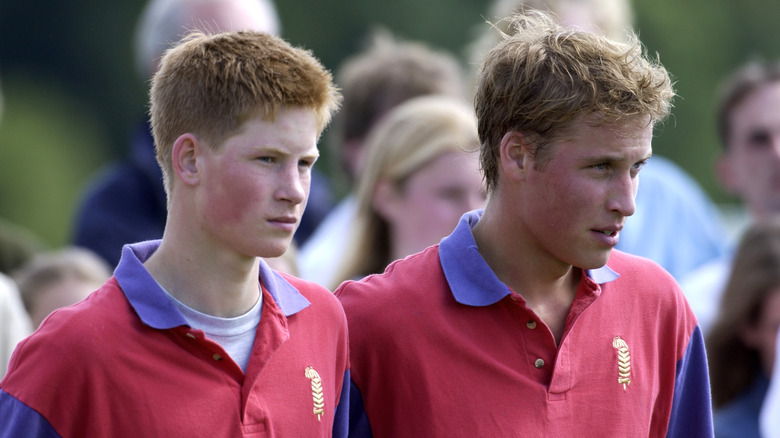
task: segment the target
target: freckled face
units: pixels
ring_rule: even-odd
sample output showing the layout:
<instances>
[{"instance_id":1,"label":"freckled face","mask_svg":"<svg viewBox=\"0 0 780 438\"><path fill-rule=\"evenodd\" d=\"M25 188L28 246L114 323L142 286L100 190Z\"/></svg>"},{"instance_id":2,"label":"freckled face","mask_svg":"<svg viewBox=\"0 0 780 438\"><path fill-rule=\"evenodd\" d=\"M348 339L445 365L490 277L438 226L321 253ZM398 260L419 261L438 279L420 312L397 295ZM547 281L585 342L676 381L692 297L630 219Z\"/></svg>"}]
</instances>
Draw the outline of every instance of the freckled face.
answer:
<instances>
[{"instance_id":1,"label":"freckled face","mask_svg":"<svg viewBox=\"0 0 780 438\"><path fill-rule=\"evenodd\" d=\"M555 265L594 269L605 265L613 247L617 244L621 230L626 218L634 213L639 171L651 154L652 127L643 120L631 126L619 128L611 125L592 126L583 121L575 125L571 136L550 145L549 160L541 169L535 169L532 163L523 181L519 182L520 198L517 202L519 225L529 239L530 251Z\"/></svg>"},{"instance_id":2,"label":"freckled face","mask_svg":"<svg viewBox=\"0 0 780 438\"><path fill-rule=\"evenodd\" d=\"M316 119L313 110L300 108L288 108L279 112L273 122L259 117L248 120L237 134L227 139L216 152L202 147L198 161L202 177L197 199L203 229L217 245L231 249L247 257L279 257L287 248L298 225L307 201L309 192L311 168L318 156Z\"/></svg>"}]
</instances>

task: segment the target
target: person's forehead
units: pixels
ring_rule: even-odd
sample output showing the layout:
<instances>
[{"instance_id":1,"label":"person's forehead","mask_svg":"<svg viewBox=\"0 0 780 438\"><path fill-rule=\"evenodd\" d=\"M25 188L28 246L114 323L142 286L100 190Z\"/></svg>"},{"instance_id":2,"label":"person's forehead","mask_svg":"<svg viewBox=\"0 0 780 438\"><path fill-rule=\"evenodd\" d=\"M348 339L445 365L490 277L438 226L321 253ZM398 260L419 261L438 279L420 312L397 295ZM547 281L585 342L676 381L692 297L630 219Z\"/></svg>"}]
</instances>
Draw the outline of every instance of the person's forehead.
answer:
<instances>
[{"instance_id":1,"label":"person's forehead","mask_svg":"<svg viewBox=\"0 0 780 438\"><path fill-rule=\"evenodd\" d=\"M575 138L588 132L593 133L597 132L602 134L626 137L641 137L646 136L648 132L652 133L653 124L649 116L639 116L627 117L619 121L609 120L605 120L598 114L582 115L575 119L566 127L561 132L566 136Z\"/></svg>"},{"instance_id":2,"label":"person's forehead","mask_svg":"<svg viewBox=\"0 0 780 438\"><path fill-rule=\"evenodd\" d=\"M758 87L745 96L732 110L730 114L731 121L735 130L753 126L759 126L772 123L780 125L780 81L769 83Z\"/></svg>"}]
</instances>

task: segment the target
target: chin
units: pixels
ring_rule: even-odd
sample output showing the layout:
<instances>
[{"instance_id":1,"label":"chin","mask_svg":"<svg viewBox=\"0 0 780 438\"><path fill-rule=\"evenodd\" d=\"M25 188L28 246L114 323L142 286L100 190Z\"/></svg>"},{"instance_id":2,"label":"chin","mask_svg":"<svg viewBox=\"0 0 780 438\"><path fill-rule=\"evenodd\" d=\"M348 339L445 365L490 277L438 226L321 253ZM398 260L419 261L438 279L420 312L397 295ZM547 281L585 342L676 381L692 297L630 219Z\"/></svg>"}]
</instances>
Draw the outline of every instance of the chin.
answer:
<instances>
[{"instance_id":1,"label":"chin","mask_svg":"<svg viewBox=\"0 0 780 438\"><path fill-rule=\"evenodd\" d=\"M609 259L611 252L612 251L596 256L595 255L587 258L580 261L580 264L576 265L581 268L588 270L597 269L604 267L607 263Z\"/></svg>"},{"instance_id":2,"label":"chin","mask_svg":"<svg viewBox=\"0 0 780 438\"><path fill-rule=\"evenodd\" d=\"M282 248L267 248L263 251L260 252L259 257L266 258L274 258L281 257L286 251L287 247Z\"/></svg>"},{"instance_id":3,"label":"chin","mask_svg":"<svg viewBox=\"0 0 780 438\"><path fill-rule=\"evenodd\" d=\"M276 239L272 241L267 241L261 246L257 248L254 252L257 257L268 258L274 258L282 256L288 249L291 243L291 239Z\"/></svg>"}]
</instances>

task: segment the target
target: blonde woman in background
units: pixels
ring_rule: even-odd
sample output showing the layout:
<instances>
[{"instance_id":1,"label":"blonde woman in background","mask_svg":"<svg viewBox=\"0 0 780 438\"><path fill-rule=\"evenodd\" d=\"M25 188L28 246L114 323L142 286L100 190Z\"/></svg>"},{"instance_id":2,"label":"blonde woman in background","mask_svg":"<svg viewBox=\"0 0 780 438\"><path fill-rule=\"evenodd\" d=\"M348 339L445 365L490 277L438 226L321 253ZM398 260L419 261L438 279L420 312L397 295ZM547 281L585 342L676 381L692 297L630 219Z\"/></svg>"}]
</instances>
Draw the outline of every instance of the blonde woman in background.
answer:
<instances>
[{"instance_id":1,"label":"blonde woman in background","mask_svg":"<svg viewBox=\"0 0 780 438\"><path fill-rule=\"evenodd\" d=\"M394 108L373 131L367 141L363 173L358 183L357 197L358 211L348 250L341 262L332 289L345 280L382 272L388 264L437 243L453 229L463 213L484 206L485 192L478 166L478 141L476 121L472 108L464 101L438 95L414 98Z\"/></svg>"},{"instance_id":2,"label":"blonde woman in background","mask_svg":"<svg viewBox=\"0 0 780 438\"><path fill-rule=\"evenodd\" d=\"M737 437L741 438L760 437L759 426L759 416L773 371L777 333L780 326L780 218L775 217L757 222L750 226L742 237L736 251L727 284L724 290L717 316L711 330L705 339L709 360L714 413L715 436L720 438Z\"/></svg>"}]
</instances>

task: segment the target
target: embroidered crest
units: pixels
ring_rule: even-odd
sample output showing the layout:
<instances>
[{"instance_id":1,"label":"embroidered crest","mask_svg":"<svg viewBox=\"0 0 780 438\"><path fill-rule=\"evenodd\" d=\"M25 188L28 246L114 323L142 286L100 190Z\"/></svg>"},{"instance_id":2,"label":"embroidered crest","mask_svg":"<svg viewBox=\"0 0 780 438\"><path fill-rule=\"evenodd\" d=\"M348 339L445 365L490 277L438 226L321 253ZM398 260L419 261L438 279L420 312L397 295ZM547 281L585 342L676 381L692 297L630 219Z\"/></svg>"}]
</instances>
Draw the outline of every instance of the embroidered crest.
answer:
<instances>
[{"instance_id":1,"label":"embroidered crest","mask_svg":"<svg viewBox=\"0 0 780 438\"><path fill-rule=\"evenodd\" d=\"M618 383L623 385L624 390L627 390L627 385L631 382L630 375L631 372L630 367L630 355L628 347L625 341L619 336L618 336L613 339L613 347L617 349L618 361Z\"/></svg>"},{"instance_id":2,"label":"embroidered crest","mask_svg":"<svg viewBox=\"0 0 780 438\"><path fill-rule=\"evenodd\" d=\"M311 385L313 401L313 414L317 416L318 420L321 421L321 416L324 415L324 398L321 378L317 372L313 367L310 366L305 369L305 376L311 380Z\"/></svg>"}]
</instances>

